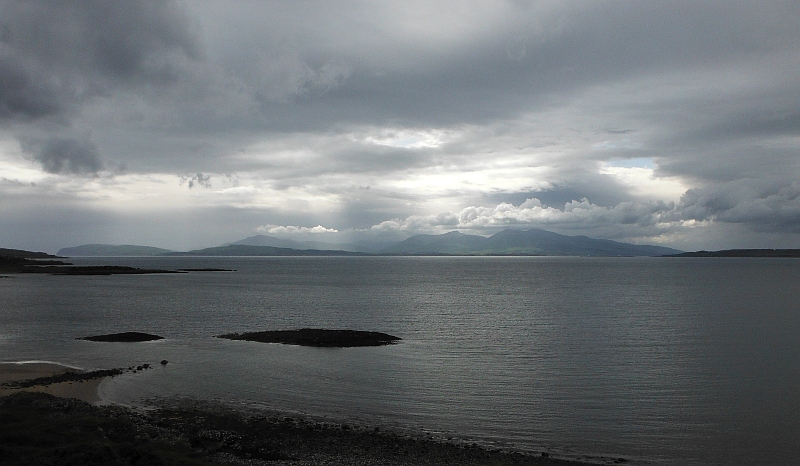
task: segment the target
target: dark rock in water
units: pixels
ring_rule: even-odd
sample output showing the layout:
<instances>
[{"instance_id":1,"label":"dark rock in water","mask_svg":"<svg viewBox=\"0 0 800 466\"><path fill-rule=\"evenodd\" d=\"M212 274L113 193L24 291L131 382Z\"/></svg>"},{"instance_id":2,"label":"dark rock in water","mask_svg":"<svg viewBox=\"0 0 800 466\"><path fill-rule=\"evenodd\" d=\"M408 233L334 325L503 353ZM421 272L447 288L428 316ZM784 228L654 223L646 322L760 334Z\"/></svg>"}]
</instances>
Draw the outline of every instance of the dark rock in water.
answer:
<instances>
[{"instance_id":1,"label":"dark rock in water","mask_svg":"<svg viewBox=\"0 0 800 466\"><path fill-rule=\"evenodd\" d=\"M159 363L164 366L168 364L168 361L167 360L163 360Z\"/></svg>"},{"instance_id":2,"label":"dark rock in water","mask_svg":"<svg viewBox=\"0 0 800 466\"><path fill-rule=\"evenodd\" d=\"M234 340L242 340L269 343L277 343L317 347L349 347L380 346L394 344L402 339L385 333L367 331L316 329L305 328L294 330L268 331L258 332L225 334L216 337Z\"/></svg>"},{"instance_id":3,"label":"dark rock in water","mask_svg":"<svg viewBox=\"0 0 800 466\"><path fill-rule=\"evenodd\" d=\"M211 268L182 268L184 269L179 269L176 271L181 272L233 272L237 271L233 269Z\"/></svg>"},{"instance_id":4,"label":"dark rock in water","mask_svg":"<svg viewBox=\"0 0 800 466\"><path fill-rule=\"evenodd\" d=\"M77 339L100 342L142 342L147 341L160 340L164 338L160 336L137 332L125 332L121 333L103 335L89 336Z\"/></svg>"}]
</instances>

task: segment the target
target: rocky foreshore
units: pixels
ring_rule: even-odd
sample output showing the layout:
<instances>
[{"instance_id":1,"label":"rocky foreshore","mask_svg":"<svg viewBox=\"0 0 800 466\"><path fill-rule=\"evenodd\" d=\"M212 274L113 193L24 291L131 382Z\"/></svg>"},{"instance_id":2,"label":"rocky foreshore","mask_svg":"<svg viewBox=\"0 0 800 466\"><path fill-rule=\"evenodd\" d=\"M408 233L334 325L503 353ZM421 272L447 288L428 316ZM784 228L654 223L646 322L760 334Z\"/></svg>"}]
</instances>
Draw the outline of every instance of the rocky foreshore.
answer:
<instances>
[{"instance_id":1,"label":"rocky foreshore","mask_svg":"<svg viewBox=\"0 0 800 466\"><path fill-rule=\"evenodd\" d=\"M437 437L421 432L376 425L365 425L253 408L185 398L165 398L148 401L147 408L134 408L111 405L96 405L67 396L81 396L85 400L97 402L85 392L42 391L47 388L80 386L96 389L100 380L127 372L134 373L152 368L149 364L109 370L84 371L54 363L32 361L15 363L0 363L0 465L11 466L35 464L82 465L197 465L226 464L256 466L357 465L393 466L408 465L573 465L626 463L622 458L581 457L568 460L551 457L547 452L525 453L497 449L451 438Z\"/></svg>"},{"instance_id":2,"label":"rocky foreshore","mask_svg":"<svg viewBox=\"0 0 800 466\"><path fill-rule=\"evenodd\" d=\"M583 463L552 458L545 454L524 454L485 448L477 445L419 438L380 429L316 421L277 414L246 414L223 407L193 403L140 411L117 406L94 406L79 400L60 398L45 394L24 392L0 398L0 462L7 466L35 464L126 465L207 465L214 464L295 466L308 465L374 465L379 466L422 465L579 465Z\"/></svg>"}]
</instances>

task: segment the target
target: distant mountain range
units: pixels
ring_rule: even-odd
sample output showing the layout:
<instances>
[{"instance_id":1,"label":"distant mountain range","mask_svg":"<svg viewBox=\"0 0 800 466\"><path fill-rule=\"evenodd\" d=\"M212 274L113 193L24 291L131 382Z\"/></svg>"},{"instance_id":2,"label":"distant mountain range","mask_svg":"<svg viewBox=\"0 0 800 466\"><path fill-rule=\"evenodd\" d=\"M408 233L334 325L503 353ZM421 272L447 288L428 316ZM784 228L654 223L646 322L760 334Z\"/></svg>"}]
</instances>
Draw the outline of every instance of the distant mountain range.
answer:
<instances>
[{"instance_id":1,"label":"distant mountain range","mask_svg":"<svg viewBox=\"0 0 800 466\"><path fill-rule=\"evenodd\" d=\"M256 235L234 242L223 245L224 246L234 245L253 246L259 246L280 248L306 250L315 249L321 250L330 249L333 244L324 242L296 241L295 240L283 239L265 235ZM345 251L349 248L344 247Z\"/></svg>"},{"instance_id":2,"label":"distant mountain range","mask_svg":"<svg viewBox=\"0 0 800 466\"><path fill-rule=\"evenodd\" d=\"M489 237L452 232L440 235L416 235L395 244L337 244L318 242L302 242L261 235L254 236L220 246L183 252L175 252L164 249L142 246L87 245L62 249L57 253L62 256L123 256L138 255L142 256L161 255L211 256L321 256L374 254L379 255L523 255L566 256L657 256L678 254L683 251L665 247L646 245L636 245L608 240L595 239L584 236L568 236L537 229L524 231L507 229Z\"/></svg>"},{"instance_id":3,"label":"distant mountain range","mask_svg":"<svg viewBox=\"0 0 800 466\"><path fill-rule=\"evenodd\" d=\"M69 257L86 256L111 256L115 257L124 256L154 256L174 252L170 250L148 246L126 245L88 244L82 246L63 248L58 251L57 255Z\"/></svg>"},{"instance_id":4,"label":"distant mountain range","mask_svg":"<svg viewBox=\"0 0 800 466\"><path fill-rule=\"evenodd\" d=\"M164 255L175 256L334 256L367 255L364 253L355 252L340 250L304 249L283 248L268 246L256 246L236 244L227 244L229 245L201 249L184 252L172 252Z\"/></svg>"},{"instance_id":5,"label":"distant mountain range","mask_svg":"<svg viewBox=\"0 0 800 466\"><path fill-rule=\"evenodd\" d=\"M675 249L657 246L643 245L636 245L608 240L595 239L584 236L566 236L543 230L536 229L524 231L507 229L489 237L463 234L459 232L452 232L441 235L416 235L383 251L388 254L415 255L437 254L456 255L535 255L558 256L657 256L680 253Z\"/></svg>"},{"instance_id":6,"label":"distant mountain range","mask_svg":"<svg viewBox=\"0 0 800 466\"><path fill-rule=\"evenodd\" d=\"M263 246L303 250L334 250L369 253L379 253L391 245L393 243L366 242L339 244L323 242L299 241L278 238L265 235L256 235L234 242L225 244L224 246L234 245L255 246Z\"/></svg>"}]
</instances>

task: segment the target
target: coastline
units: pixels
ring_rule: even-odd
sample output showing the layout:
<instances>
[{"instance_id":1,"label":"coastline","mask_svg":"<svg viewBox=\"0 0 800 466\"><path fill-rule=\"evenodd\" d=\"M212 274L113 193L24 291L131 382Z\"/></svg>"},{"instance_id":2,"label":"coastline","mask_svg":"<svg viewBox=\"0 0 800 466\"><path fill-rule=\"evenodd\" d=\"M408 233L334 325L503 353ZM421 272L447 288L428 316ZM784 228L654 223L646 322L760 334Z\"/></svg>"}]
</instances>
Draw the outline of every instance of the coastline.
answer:
<instances>
[{"instance_id":1,"label":"coastline","mask_svg":"<svg viewBox=\"0 0 800 466\"><path fill-rule=\"evenodd\" d=\"M626 463L624 459L594 458L589 462L553 458L546 453L532 454L481 447L477 445L416 436L377 427L320 421L287 413L237 410L218 404L188 399L173 405L150 406L143 409L103 404L97 389L106 377L101 375L107 371L86 372L72 366L46 361L0 362L0 411L22 426L6 425L0 429L29 429L39 442L44 425L51 431L53 421L89 423L92 434L84 438L68 438L56 433L41 442L52 446L39 448L34 455L62 455L66 444L77 451L83 451L100 442L106 445L97 454L104 454L113 449L119 456L135 450L136 455L177 455L198 464L279 465L451 465L548 465L571 466ZM110 418L125 425L117 428L126 433L115 437L102 430ZM89 380L46 382L70 377L89 376ZM13 386L24 381L41 383L21 387ZM17 464L24 464L31 458L20 456ZM101 434L101 438L92 439L95 430ZM0 443L4 449L16 447Z\"/></svg>"},{"instance_id":2,"label":"coastline","mask_svg":"<svg viewBox=\"0 0 800 466\"><path fill-rule=\"evenodd\" d=\"M98 389L105 377L101 377L84 380L71 380L46 384L38 384L27 387L15 387L5 385L29 380L52 377L73 373L80 373L85 372L78 368L54 362L44 361L23 361L19 362L0 362L0 397L24 391L45 393L62 398L73 398L93 404L101 402Z\"/></svg>"}]
</instances>

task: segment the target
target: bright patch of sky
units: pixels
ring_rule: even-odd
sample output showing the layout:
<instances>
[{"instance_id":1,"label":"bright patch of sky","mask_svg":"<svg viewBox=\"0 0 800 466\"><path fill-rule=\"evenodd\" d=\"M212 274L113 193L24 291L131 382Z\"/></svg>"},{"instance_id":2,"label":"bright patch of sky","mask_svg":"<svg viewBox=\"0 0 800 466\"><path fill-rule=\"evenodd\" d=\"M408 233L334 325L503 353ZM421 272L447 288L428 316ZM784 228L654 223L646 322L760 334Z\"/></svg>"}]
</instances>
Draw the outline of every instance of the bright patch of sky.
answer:
<instances>
[{"instance_id":1,"label":"bright patch of sky","mask_svg":"<svg viewBox=\"0 0 800 466\"><path fill-rule=\"evenodd\" d=\"M427 148L435 148L453 140L457 137L453 132L440 130L418 130L396 129L385 129L375 132L375 134L354 137L355 140L372 144L392 147L412 149Z\"/></svg>"},{"instance_id":2,"label":"bright patch of sky","mask_svg":"<svg viewBox=\"0 0 800 466\"><path fill-rule=\"evenodd\" d=\"M656 168L656 164L652 158L634 158L630 159L624 159L612 160L606 163L607 167L630 168L638 168L651 169L651 170Z\"/></svg>"},{"instance_id":3,"label":"bright patch of sky","mask_svg":"<svg viewBox=\"0 0 800 466\"><path fill-rule=\"evenodd\" d=\"M620 184L626 187L630 194L641 198L674 202L678 202L688 188L678 177L661 177L654 175L658 165L650 158L636 158L632 159L617 160L601 164L600 173L612 177Z\"/></svg>"},{"instance_id":4,"label":"bright patch of sky","mask_svg":"<svg viewBox=\"0 0 800 466\"><path fill-rule=\"evenodd\" d=\"M597 143L592 146L592 149L598 151L632 150L638 150L643 148L642 144L632 140L627 139L613 141L609 140Z\"/></svg>"},{"instance_id":5,"label":"bright patch of sky","mask_svg":"<svg viewBox=\"0 0 800 466\"><path fill-rule=\"evenodd\" d=\"M292 226L266 225L256 227L256 231L263 234L267 234L285 237L290 237L296 235L303 235L307 234L314 235L320 235L338 233L337 229L323 227L321 224L314 227Z\"/></svg>"}]
</instances>

